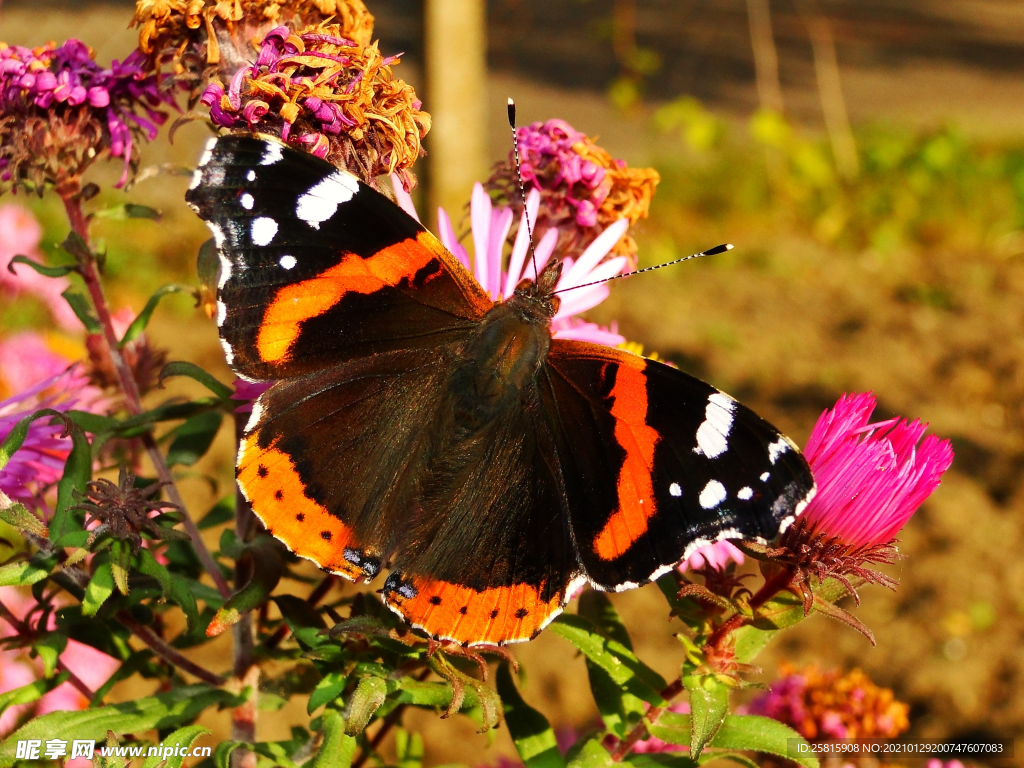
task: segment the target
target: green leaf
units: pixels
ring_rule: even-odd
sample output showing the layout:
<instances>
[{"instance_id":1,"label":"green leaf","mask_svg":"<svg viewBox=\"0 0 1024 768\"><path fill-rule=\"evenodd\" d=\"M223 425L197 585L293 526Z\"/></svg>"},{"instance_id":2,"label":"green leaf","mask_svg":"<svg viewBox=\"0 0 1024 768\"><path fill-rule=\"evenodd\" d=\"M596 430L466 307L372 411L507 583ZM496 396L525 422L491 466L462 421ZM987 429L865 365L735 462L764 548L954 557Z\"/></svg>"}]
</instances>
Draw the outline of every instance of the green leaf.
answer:
<instances>
[{"instance_id":1,"label":"green leaf","mask_svg":"<svg viewBox=\"0 0 1024 768\"><path fill-rule=\"evenodd\" d=\"M200 725L190 725L174 731L160 741L168 747L181 747L175 751L182 752L188 752L196 740L202 735L212 733L210 730ZM147 757L141 768L181 768L185 758L181 755L164 758L158 755Z\"/></svg>"},{"instance_id":2,"label":"green leaf","mask_svg":"<svg viewBox=\"0 0 1024 768\"><path fill-rule=\"evenodd\" d=\"M678 598L679 585L673 573L669 572L660 577L656 582L659 589L668 603L673 613L690 626L696 628L703 622L705 613L700 606L694 599L687 597Z\"/></svg>"},{"instance_id":3,"label":"green leaf","mask_svg":"<svg viewBox=\"0 0 1024 768\"><path fill-rule=\"evenodd\" d=\"M323 730L323 740L320 750L311 763L311 768L350 768L358 741L346 733L346 727L345 722L340 713L332 709L327 709L322 716Z\"/></svg>"},{"instance_id":4,"label":"green leaf","mask_svg":"<svg viewBox=\"0 0 1024 768\"><path fill-rule=\"evenodd\" d=\"M570 642L595 664L609 674L612 681L626 692L643 700L653 706L667 706L659 691L666 686L664 679L649 667L641 662L631 650L617 641L605 637L584 617L562 614L550 625L549 630Z\"/></svg>"},{"instance_id":5,"label":"green leaf","mask_svg":"<svg viewBox=\"0 0 1024 768\"><path fill-rule=\"evenodd\" d=\"M18 740L34 739L46 740L55 739L70 741L78 738L105 742L108 729L117 735L147 731L151 729L167 729L192 720L209 707L236 705L241 699L225 691L201 684L181 687L167 692L122 703L78 711L55 712L32 719L0 744L0 768L9 768L14 764Z\"/></svg>"},{"instance_id":6,"label":"green leaf","mask_svg":"<svg viewBox=\"0 0 1024 768\"><path fill-rule=\"evenodd\" d=\"M696 768L700 763L694 761L682 752L677 753L663 753L631 754L624 759L623 763L636 768ZM751 768L757 768L757 766L751 766Z\"/></svg>"},{"instance_id":7,"label":"green leaf","mask_svg":"<svg viewBox=\"0 0 1024 768\"><path fill-rule=\"evenodd\" d=\"M607 731L621 738L642 719L647 707L643 700L625 691L615 683L607 672L588 658L586 664L591 691ZM603 593L590 589L580 596L579 614L590 620L601 633L617 641L631 651L632 645L628 633L607 596Z\"/></svg>"},{"instance_id":8,"label":"green leaf","mask_svg":"<svg viewBox=\"0 0 1024 768\"><path fill-rule=\"evenodd\" d=\"M187 466L192 466L208 451L220 427L223 415L217 411L206 411L188 419L174 431L175 437L168 451L167 458L168 466L182 465Z\"/></svg>"},{"instance_id":9,"label":"green leaf","mask_svg":"<svg viewBox=\"0 0 1024 768\"><path fill-rule=\"evenodd\" d=\"M197 523L197 529L204 530L219 526L233 519L235 512L235 494L233 493L222 497Z\"/></svg>"},{"instance_id":10,"label":"green leaf","mask_svg":"<svg viewBox=\"0 0 1024 768\"><path fill-rule=\"evenodd\" d=\"M331 671L322 678L311 693L307 707L307 712L311 714L320 707L333 701L341 695L348 682L348 675L341 671Z\"/></svg>"},{"instance_id":11,"label":"green leaf","mask_svg":"<svg viewBox=\"0 0 1024 768\"><path fill-rule=\"evenodd\" d=\"M518 753L528 768L565 768L565 762L558 748L555 734L544 716L525 702L519 692L512 678L508 663L503 663L498 668L496 681L498 693L501 699L506 722Z\"/></svg>"},{"instance_id":12,"label":"green leaf","mask_svg":"<svg viewBox=\"0 0 1024 768\"><path fill-rule=\"evenodd\" d=\"M28 586L48 578L49 570L26 560L0 565L0 587L13 586Z\"/></svg>"},{"instance_id":13,"label":"green leaf","mask_svg":"<svg viewBox=\"0 0 1024 768\"><path fill-rule=\"evenodd\" d=\"M250 580L229 598L217 612L207 629L207 636L212 637L218 635L239 621L244 614L263 604L277 585L282 575L282 563L278 546L270 537L262 536L247 546L243 556L254 559Z\"/></svg>"},{"instance_id":14,"label":"green leaf","mask_svg":"<svg viewBox=\"0 0 1024 768\"><path fill-rule=\"evenodd\" d=\"M582 748L578 753L568 764L567 768L613 768L616 764L612 759L607 749L601 744L599 740L591 739L584 744Z\"/></svg>"},{"instance_id":15,"label":"green leaf","mask_svg":"<svg viewBox=\"0 0 1024 768\"><path fill-rule=\"evenodd\" d=\"M159 382L162 386L165 379L177 376L186 376L193 379L207 388L221 400L228 400L233 393L233 389L222 383L206 371L193 363L185 361L173 361L164 366L159 377Z\"/></svg>"},{"instance_id":16,"label":"green leaf","mask_svg":"<svg viewBox=\"0 0 1024 768\"><path fill-rule=\"evenodd\" d=\"M84 616L94 616L114 591L114 580L111 565L108 561L100 564L94 573L86 589L82 605L82 612Z\"/></svg>"},{"instance_id":17,"label":"green leaf","mask_svg":"<svg viewBox=\"0 0 1024 768\"><path fill-rule=\"evenodd\" d=\"M214 763L217 768L231 768L231 754L239 748L250 750L252 745L245 742L231 740L233 741L223 741L214 748L213 755L213 759Z\"/></svg>"},{"instance_id":18,"label":"green leaf","mask_svg":"<svg viewBox=\"0 0 1024 768\"><path fill-rule=\"evenodd\" d=\"M19 254L13 257L6 267L11 274L17 274L13 267L18 263L27 265L38 273L44 276L53 278L64 277L79 270L76 265L47 266L35 261L24 255Z\"/></svg>"},{"instance_id":19,"label":"green leaf","mask_svg":"<svg viewBox=\"0 0 1024 768\"><path fill-rule=\"evenodd\" d=\"M98 434L112 432L118 428L120 421L115 418L77 410L70 410L65 413L66 416L81 427L85 432L92 434Z\"/></svg>"},{"instance_id":20,"label":"green leaf","mask_svg":"<svg viewBox=\"0 0 1024 768\"><path fill-rule=\"evenodd\" d=\"M187 631L192 632L199 622L200 617L195 593L188 579L172 572L170 590L167 597L180 607L185 615L187 624Z\"/></svg>"},{"instance_id":21,"label":"green leaf","mask_svg":"<svg viewBox=\"0 0 1024 768\"><path fill-rule=\"evenodd\" d=\"M395 749L398 768L422 768L424 753L424 746L422 736L418 733L411 733L400 728L395 731Z\"/></svg>"},{"instance_id":22,"label":"green leaf","mask_svg":"<svg viewBox=\"0 0 1024 768\"><path fill-rule=\"evenodd\" d=\"M0 508L0 519L20 531L27 532L42 538L48 538L49 533L45 524L33 513L20 503L12 503L8 506Z\"/></svg>"},{"instance_id":23,"label":"green leaf","mask_svg":"<svg viewBox=\"0 0 1024 768\"><path fill-rule=\"evenodd\" d=\"M62 477L57 486L57 501L53 517L50 522L50 541L55 541L78 526L72 518L71 509L77 494L83 493L92 476L92 449L87 437L79 425L73 424L71 429L72 447L67 459Z\"/></svg>"},{"instance_id":24,"label":"green leaf","mask_svg":"<svg viewBox=\"0 0 1024 768\"><path fill-rule=\"evenodd\" d=\"M361 676L349 704L349 715L345 731L350 736L355 736L363 732L374 714L384 702L387 694L387 684L385 680L374 676Z\"/></svg>"},{"instance_id":25,"label":"green leaf","mask_svg":"<svg viewBox=\"0 0 1024 768\"><path fill-rule=\"evenodd\" d=\"M665 711L660 714L655 722L647 724L647 729L650 735L668 743L685 747L689 747L692 729L689 715Z\"/></svg>"},{"instance_id":26,"label":"green leaf","mask_svg":"<svg viewBox=\"0 0 1024 768\"><path fill-rule=\"evenodd\" d=\"M691 710L691 727L690 750L692 759L699 759L701 753L721 726L728 711L730 689L714 675L683 677L683 684L689 694Z\"/></svg>"},{"instance_id":27,"label":"green leaf","mask_svg":"<svg viewBox=\"0 0 1024 768\"><path fill-rule=\"evenodd\" d=\"M748 750L768 753L787 758L806 768L818 768L819 762L816 756L810 751L805 739L789 726L771 718L753 715L730 715L725 718L724 722L711 742L712 747L734 750ZM789 747L790 743L807 749L807 753L790 752Z\"/></svg>"},{"instance_id":28,"label":"green leaf","mask_svg":"<svg viewBox=\"0 0 1024 768\"><path fill-rule=\"evenodd\" d=\"M119 343L119 348L123 348L142 334L151 318L160 301L164 296L174 293L193 293L192 289L186 286L175 285L171 284L160 287L149 299L143 309L130 324Z\"/></svg>"},{"instance_id":29,"label":"green leaf","mask_svg":"<svg viewBox=\"0 0 1024 768\"><path fill-rule=\"evenodd\" d=\"M39 679L29 684L0 694L0 715L10 707L29 703L38 699L52 688L68 679L68 673L64 673L56 679Z\"/></svg>"},{"instance_id":30,"label":"green leaf","mask_svg":"<svg viewBox=\"0 0 1024 768\"><path fill-rule=\"evenodd\" d=\"M35 641L32 646L43 662L44 672L44 677L51 677L55 674L59 657L66 650L68 638L59 632L49 632Z\"/></svg>"},{"instance_id":31,"label":"green leaf","mask_svg":"<svg viewBox=\"0 0 1024 768\"><path fill-rule=\"evenodd\" d=\"M72 288L68 288L61 295L67 302L75 314L89 333L97 334L101 334L103 330L99 322L93 314L91 307L85 296L77 292Z\"/></svg>"},{"instance_id":32,"label":"green leaf","mask_svg":"<svg viewBox=\"0 0 1024 768\"><path fill-rule=\"evenodd\" d=\"M159 211L148 206L131 203L126 203L98 211L93 214L96 218L104 218L114 220L139 219L146 219L156 221L160 221L162 216Z\"/></svg>"}]
</instances>

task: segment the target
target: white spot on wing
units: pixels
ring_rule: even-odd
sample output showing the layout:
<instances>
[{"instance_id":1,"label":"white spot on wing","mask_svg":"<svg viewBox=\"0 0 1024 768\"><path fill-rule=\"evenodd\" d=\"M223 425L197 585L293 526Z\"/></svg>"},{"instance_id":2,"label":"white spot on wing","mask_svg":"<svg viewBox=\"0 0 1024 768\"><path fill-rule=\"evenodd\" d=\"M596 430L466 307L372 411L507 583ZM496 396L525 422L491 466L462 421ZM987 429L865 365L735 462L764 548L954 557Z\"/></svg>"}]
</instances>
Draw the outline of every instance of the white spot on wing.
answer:
<instances>
[{"instance_id":1,"label":"white spot on wing","mask_svg":"<svg viewBox=\"0 0 1024 768\"><path fill-rule=\"evenodd\" d=\"M252 210L254 205L254 199L252 195L248 193L244 193L240 199L240 203L242 207L248 210Z\"/></svg>"},{"instance_id":2,"label":"white spot on wing","mask_svg":"<svg viewBox=\"0 0 1024 768\"><path fill-rule=\"evenodd\" d=\"M223 289L227 282L230 278L232 273L232 263L222 252L218 251L218 255L220 264L220 270L218 282L218 290Z\"/></svg>"},{"instance_id":3,"label":"white spot on wing","mask_svg":"<svg viewBox=\"0 0 1024 768\"><path fill-rule=\"evenodd\" d=\"M255 171L250 169L247 173L246 175L246 179L251 182L255 180L256 178L256 173Z\"/></svg>"},{"instance_id":4,"label":"white spot on wing","mask_svg":"<svg viewBox=\"0 0 1024 768\"><path fill-rule=\"evenodd\" d=\"M226 313L227 311L226 306L223 301L217 300L216 304L217 310L217 315L216 322L218 327L222 326L226 319Z\"/></svg>"},{"instance_id":5,"label":"white spot on wing","mask_svg":"<svg viewBox=\"0 0 1024 768\"><path fill-rule=\"evenodd\" d=\"M788 441L784 436L780 436L778 440L768 446L768 451L770 462L774 465L779 457L791 448Z\"/></svg>"},{"instance_id":6,"label":"white spot on wing","mask_svg":"<svg viewBox=\"0 0 1024 768\"><path fill-rule=\"evenodd\" d=\"M682 490L681 486L677 483L672 483L669 487L669 493L674 497L678 497L682 495Z\"/></svg>"},{"instance_id":7,"label":"white spot on wing","mask_svg":"<svg viewBox=\"0 0 1024 768\"><path fill-rule=\"evenodd\" d=\"M752 498L753 492L751 488L746 486L737 491L737 498L744 500L748 500Z\"/></svg>"},{"instance_id":8,"label":"white spot on wing","mask_svg":"<svg viewBox=\"0 0 1024 768\"><path fill-rule=\"evenodd\" d=\"M207 143L201 156L198 163L199 168L205 167L209 163L212 158L216 139L210 139Z\"/></svg>"},{"instance_id":9,"label":"white spot on wing","mask_svg":"<svg viewBox=\"0 0 1024 768\"><path fill-rule=\"evenodd\" d=\"M711 509L717 506L726 499L727 494L724 486L718 480L710 480L701 492L699 498L699 502L704 509Z\"/></svg>"},{"instance_id":10,"label":"white spot on wing","mask_svg":"<svg viewBox=\"0 0 1024 768\"><path fill-rule=\"evenodd\" d=\"M252 242L258 246L268 246L278 232L278 224L274 219L267 217L258 217L252 221L251 232Z\"/></svg>"},{"instance_id":11,"label":"white spot on wing","mask_svg":"<svg viewBox=\"0 0 1024 768\"><path fill-rule=\"evenodd\" d=\"M227 341L222 338L221 337L220 342L222 347L225 355L226 361L230 366L233 363L234 355L233 351Z\"/></svg>"},{"instance_id":12,"label":"white spot on wing","mask_svg":"<svg viewBox=\"0 0 1024 768\"><path fill-rule=\"evenodd\" d=\"M193 173L191 182L189 188L190 190L194 190L198 187L202 180L202 168L197 168Z\"/></svg>"},{"instance_id":13,"label":"white spot on wing","mask_svg":"<svg viewBox=\"0 0 1024 768\"><path fill-rule=\"evenodd\" d=\"M260 398L252 402L252 411L249 419L246 425L244 432L247 435L251 433L253 429L257 426L262 417L263 411L263 406Z\"/></svg>"},{"instance_id":14,"label":"white spot on wing","mask_svg":"<svg viewBox=\"0 0 1024 768\"><path fill-rule=\"evenodd\" d=\"M710 458L715 458L725 452L728 447L728 438L733 422L733 414L737 402L724 393L717 392L709 396L705 412L705 419L698 429L696 435L697 445L694 449L695 453L704 455Z\"/></svg>"},{"instance_id":15,"label":"white spot on wing","mask_svg":"<svg viewBox=\"0 0 1024 768\"><path fill-rule=\"evenodd\" d=\"M208 222L208 226L214 236L215 242L218 249L223 248L225 241L225 235L222 228L216 224Z\"/></svg>"},{"instance_id":16,"label":"white spot on wing","mask_svg":"<svg viewBox=\"0 0 1024 768\"><path fill-rule=\"evenodd\" d=\"M763 482L767 482L770 476L770 472L765 472L760 475L760 480Z\"/></svg>"},{"instance_id":17,"label":"white spot on wing","mask_svg":"<svg viewBox=\"0 0 1024 768\"><path fill-rule=\"evenodd\" d=\"M347 173L336 171L318 183L306 193L299 197L296 209L296 215L314 229L319 229L320 224L332 217L340 205L350 200L358 192L358 182L355 177Z\"/></svg>"},{"instance_id":18,"label":"white spot on wing","mask_svg":"<svg viewBox=\"0 0 1024 768\"><path fill-rule=\"evenodd\" d=\"M295 257L291 255L283 255L279 260L279 265L286 270L290 270L296 266L297 261Z\"/></svg>"},{"instance_id":19,"label":"white spot on wing","mask_svg":"<svg viewBox=\"0 0 1024 768\"><path fill-rule=\"evenodd\" d=\"M283 157L283 150L281 145L271 142L267 142L266 146L266 150L261 160L261 165L271 165L280 161Z\"/></svg>"}]
</instances>

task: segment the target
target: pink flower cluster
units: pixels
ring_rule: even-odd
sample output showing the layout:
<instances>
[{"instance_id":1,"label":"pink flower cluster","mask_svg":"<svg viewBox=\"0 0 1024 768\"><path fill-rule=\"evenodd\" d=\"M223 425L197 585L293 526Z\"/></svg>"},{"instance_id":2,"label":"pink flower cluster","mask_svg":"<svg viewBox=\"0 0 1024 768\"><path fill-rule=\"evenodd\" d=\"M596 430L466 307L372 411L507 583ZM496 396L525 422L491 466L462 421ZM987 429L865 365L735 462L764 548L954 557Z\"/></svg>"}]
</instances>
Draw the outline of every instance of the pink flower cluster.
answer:
<instances>
[{"instance_id":1,"label":"pink flower cluster","mask_svg":"<svg viewBox=\"0 0 1024 768\"><path fill-rule=\"evenodd\" d=\"M928 425L917 420L908 422L899 417L876 423L868 423L877 402L871 392L843 396L832 410L825 411L816 424L804 451L819 488L802 517L813 532L825 533L852 547L866 547L890 543L926 498L934 491L954 459L951 443L934 435L924 436Z\"/></svg>"},{"instance_id":2,"label":"pink flower cluster","mask_svg":"<svg viewBox=\"0 0 1024 768\"><path fill-rule=\"evenodd\" d=\"M61 108L92 108L104 122L109 135L107 146L111 155L124 159L125 170L118 187L126 182L133 151L132 129L141 129L151 139L155 138L158 128L167 117L158 107L174 104L173 97L159 87L158 77L146 73L146 57L136 50L122 62L115 61L105 69L94 60L92 51L79 40L71 39L59 46L52 43L32 49L0 43L0 111L6 116L26 113L30 110L43 111Z\"/></svg>"},{"instance_id":3,"label":"pink flower cluster","mask_svg":"<svg viewBox=\"0 0 1024 768\"><path fill-rule=\"evenodd\" d=\"M587 138L563 120L553 119L543 123L538 122L516 129L521 159L521 170L524 183L537 188L558 188L564 185L567 190L565 200L574 208L576 224L584 229L597 224L598 210L611 190L611 184L603 167L580 156L575 147ZM625 167L624 161L616 160L620 167Z\"/></svg>"}]
</instances>

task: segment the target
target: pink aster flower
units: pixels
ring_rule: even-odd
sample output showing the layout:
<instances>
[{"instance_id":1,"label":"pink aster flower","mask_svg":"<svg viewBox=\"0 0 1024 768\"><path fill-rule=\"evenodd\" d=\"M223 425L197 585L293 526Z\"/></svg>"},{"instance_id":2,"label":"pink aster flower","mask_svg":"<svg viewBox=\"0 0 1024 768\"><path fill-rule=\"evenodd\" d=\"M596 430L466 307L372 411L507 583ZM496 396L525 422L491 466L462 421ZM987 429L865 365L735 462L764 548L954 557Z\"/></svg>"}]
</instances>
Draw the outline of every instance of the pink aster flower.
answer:
<instances>
[{"instance_id":1,"label":"pink aster flower","mask_svg":"<svg viewBox=\"0 0 1024 768\"><path fill-rule=\"evenodd\" d=\"M104 684L120 666L119 661L96 649L71 638L60 656L61 663L93 692ZM27 717L37 717L55 711L83 710L89 707L90 701L70 683L64 682L34 702L6 711L0 719L0 737L5 736ZM42 675L42 665L38 659L33 660L21 649L0 651L0 693L31 683ZM12 587L0 587L0 602L19 620L33 629L38 628L40 605L27 593ZM0 638L13 637L18 633L8 622L0 619ZM55 620L51 611L47 617L46 630L55 630ZM80 766L88 766L88 761L76 763Z\"/></svg>"},{"instance_id":2,"label":"pink aster flower","mask_svg":"<svg viewBox=\"0 0 1024 768\"><path fill-rule=\"evenodd\" d=\"M849 547L860 548L890 543L924 501L937 487L953 459L952 443L932 435L924 436L928 424L915 420L910 423L899 417L869 424L876 402L871 392L842 396L833 409L825 411L819 419L804 450L818 486L817 493L802 516L805 524L812 531L836 538Z\"/></svg>"},{"instance_id":3,"label":"pink aster flower","mask_svg":"<svg viewBox=\"0 0 1024 768\"><path fill-rule=\"evenodd\" d=\"M0 491L31 508L44 510L48 509L44 496L47 490L61 478L71 445L70 439L61 436L63 424L52 425L49 419L41 418L32 423L22 446L0 470ZM89 385L89 379L79 366L75 365L47 378L0 402L0 442L4 439L21 419L44 407L62 410L94 408L99 405L99 392Z\"/></svg>"},{"instance_id":4,"label":"pink aster flower","mask_svg":"<svg viewBox=\"0 0 1024 768\"><path fill-rule=\"evenodd\" d=\"M56 376L68 368L70 361L66 358L49 348L44 337L35 332L24 332L0 341L0 392L21 392L46 379Z\"/></svg>"},{"instance_id":5,"label":"pink aster flower","mask_svg":"<svg viewBox=\"0 0 1024 768\"><path fill-rule=\"evenodd\" d=\"M731 561L741 565L745 559L743 553L731 543L724 540L700 547L688 558L678 566L678 571L683 572L709 567L722 571Z\"/></svg>"},{"instance_id":6,"label":"pink aster flower","mask_svg":"<svg viewBox=\"0 0 1024 768\"><path fill-rule=\"evenodd\" d=\"M529 250L529 239L524 215L520 222L507 263L503 253L515 215L510 207L494 207L482 184L477 183L473 190L470 209L474 254L472 258L457 237L447 212L438 208L439 239L474 276L487 294L496 301L509 299L521 279L535 279L536 274ZM628 219L621 219L604 229L590 244L577 259L565 258L562 274L557 287L559 291L617 276L628 268L628 258L620 256L607 257L629 227ZM580 319L577 315L598 305L609 296L608 284L599 284L560 294L561 304L552 324L553 337L617 346L626 340L613 328L607 329ZM559 229L551 227L535 245L536 267L540 271L552 257L559 238ZM419 221L414 205L397 178L393 176L392 181L398 204ZM526 210L532 222L536 221L541 200L540 194L534 189L528 194Z\"/></svg>"},{"instance_id":7,"label":"pink aster flower","mask_svg":"<svg viewBox=\"0 0 1024 768\"><path fill-rule=\"evenodd\" d=\"M25 293L39 298L60 326L68 330L81 330L81 324L61 294L71 285L66 278L49 278L39 274L25 264L16 264L8 268L12 258L17 255L25 255L37 261L42 261L39 246L43 233L42 227L29 210L19 205L0 205L0 293L10 297Z\"/></svg>"}]
</instances>

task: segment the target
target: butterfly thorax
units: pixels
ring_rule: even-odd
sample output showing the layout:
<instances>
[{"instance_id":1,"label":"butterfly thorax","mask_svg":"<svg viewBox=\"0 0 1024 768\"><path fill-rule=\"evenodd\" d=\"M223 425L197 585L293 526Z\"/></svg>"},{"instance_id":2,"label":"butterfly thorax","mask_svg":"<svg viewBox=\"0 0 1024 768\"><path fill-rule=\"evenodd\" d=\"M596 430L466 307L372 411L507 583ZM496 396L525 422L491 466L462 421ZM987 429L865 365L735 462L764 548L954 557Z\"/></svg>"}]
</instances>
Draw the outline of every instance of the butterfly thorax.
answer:
<instances>
[{"instance_id":1,"label":"butterfly thorax","mask_svg":"<svg viewBox=\"0 0 1024 768\"><path fill-rule=\"evenodd\" d=\"M550 293L560 271L560 264L555 264L542 271L540 281L523 280L508 301L496 304L483 319L462 354L462 361L453 375L452 386L456 395L455 418L463 428L474 431L488 423L505 407L530 396L539 370L548 353L551 341L551 322L560 300Z\"/></svg>"}]
</instances>

